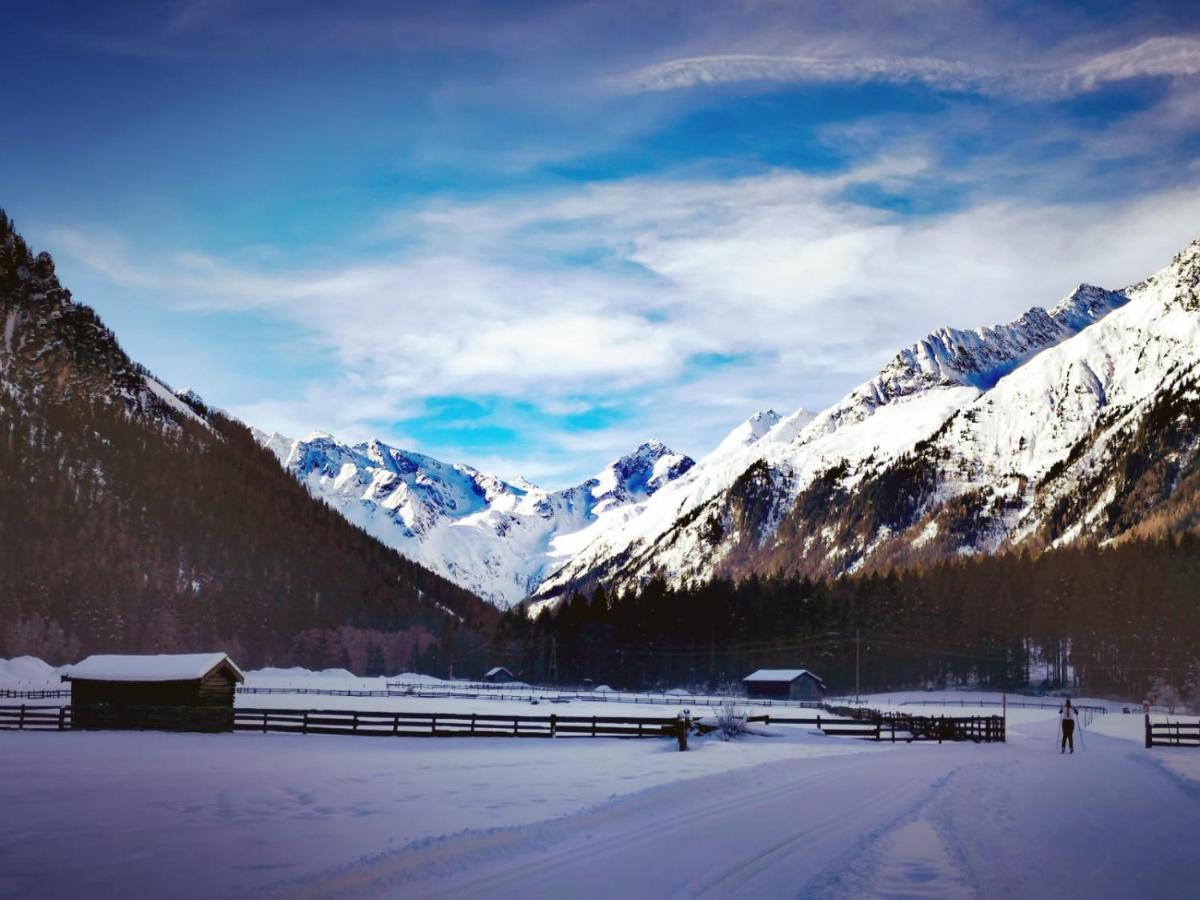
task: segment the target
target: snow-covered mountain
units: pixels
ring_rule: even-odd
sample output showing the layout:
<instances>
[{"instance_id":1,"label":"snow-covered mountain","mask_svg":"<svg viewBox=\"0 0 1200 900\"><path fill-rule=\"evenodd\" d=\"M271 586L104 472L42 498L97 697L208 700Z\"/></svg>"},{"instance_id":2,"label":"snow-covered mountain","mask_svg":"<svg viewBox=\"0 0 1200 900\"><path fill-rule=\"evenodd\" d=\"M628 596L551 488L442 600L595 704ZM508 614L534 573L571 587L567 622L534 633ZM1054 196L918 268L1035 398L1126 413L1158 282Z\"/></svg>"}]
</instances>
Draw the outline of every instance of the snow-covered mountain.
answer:
<instances>
[{"instance_id":1,"label":"snow-covered mountain","mask_svg":"<svg viewBox=\"0 0 1200 900\"><path fill-rule=\"evenodd\" d=\"M394 448L376 440L351 446L319 431L299 441L256 431L256 436L311 492L389 546L502 607L517 603L537 588L547 576L606 531L621 528L652 496L690 470L694 461L653 440L613 462L593 478L565 490L547 491L526 482L512 484L463 464L449 464L421 454Z\"/></svg>"},{"instance_id":2,"label":"snow-covered mountain","mask_svg":"<svg viewBox=\"0 0 1200 900\"><path fill-rule=\"evenodd\" d=\"M825 575L1019 546L1041 547L1078 538L1105 540L1152 527L1172 528L1195 521L1200 388L1200 244L1197 240L1153 277L1118 292L1083 285L1050 310L1034 307L1011 324L969 331L941 329L901 352L875 377L814 418L802 411L763 430L774 414L751 419L683 477L655 495L624 528L606 531L543 583L531 604L538 609L569 590L604 582L619 587L660 576L675 584L725 574L794 571Z\"/></svg>"},{"instance_id":3,"label":"snow-covered mountain","mask_svg":"<svg viewBox=\"0 0 1200 900\"><path fill-rule=\"evenodd\" d=\"M299 440L257 435L311 491L390 546L503 607L527 598L536 612L571 591L605 583L619 588L659 576L675 584L717 576L792 571L828 575L1024 546L1035 549L1080 538L1105 541L1133 531L1183 527L1197 516L1192 496L1200 496L1196 405L1200 339L1200 242L1195 242L1159 273L1122 291L1082 285L1049 310L1035 306L1011 323L972 330L941 328L896 355L877 375L816 416L801 409L786 418L769 409L746 419L698 463L651 442L581 485L553 493L373 442L350 447L323 433Z\"/></svg>"}]
</instances>

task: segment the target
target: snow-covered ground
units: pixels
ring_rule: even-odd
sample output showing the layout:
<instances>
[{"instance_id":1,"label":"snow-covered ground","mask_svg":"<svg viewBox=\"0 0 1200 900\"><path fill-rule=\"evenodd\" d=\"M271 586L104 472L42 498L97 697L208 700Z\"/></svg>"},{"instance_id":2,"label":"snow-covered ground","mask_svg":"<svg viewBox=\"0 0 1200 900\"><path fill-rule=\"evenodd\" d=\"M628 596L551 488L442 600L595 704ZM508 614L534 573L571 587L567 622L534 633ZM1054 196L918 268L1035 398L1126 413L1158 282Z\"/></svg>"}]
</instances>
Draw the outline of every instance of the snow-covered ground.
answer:
<instances>
[{"instance_id":1,"label":"snow-covered ground","mask_svg":"<svg viewBox=\"0 0 1200 900\"><path fill-rule=\"evenodd\" d=\"M1 733L0 752L0 896L222 896L242 892L288 896L999 896L1184 896L1195 882L1191 835L1200 818L1200 749L1141 747L1143 717L1116 712L1095 719L1073 757L1058 754L1056 710L1010 708L1008 745L881 744L821 736L804 727L779 727L729 743L705 737L680 754L668 740L376 739L255 734ZM936 714L989 714L993 707L917 707L905 704L928 694L868 697L872 705ZM377 698L319 698L362 705Z\"/></svg>"},{"instance_id":2,"label":"snow-covered ground","mask_svg":"<svg viewBox=\"0 0 1200 900\"><path fill-rule=\"evenodd\" d=\"M0 842L0 896L116 896L131 890L141 896L217 896L311 877L359 859L469 830L513 827L559 819L630 794L665 785L686 795L686 780L782 761L797 762L851 754L874 756L886 751L864 742L834 741L794 728L788 736L726 743L713 739L693 740L693 751L680 754L670 740L378 739L276 735L193 735L130 733L0 733Z\"/></svg>"},{"instance_id":3,"label":"snow-covered ground","mask_svg":"<svg viewBox=\"0 0 1200 900\"><path fill-rule=\"evenodd\" d=\"M33 656L22 656L9 659L0 659L0 688L27 690L55 689L62 687L58 669Z\"/></svg>"}]
</instances>

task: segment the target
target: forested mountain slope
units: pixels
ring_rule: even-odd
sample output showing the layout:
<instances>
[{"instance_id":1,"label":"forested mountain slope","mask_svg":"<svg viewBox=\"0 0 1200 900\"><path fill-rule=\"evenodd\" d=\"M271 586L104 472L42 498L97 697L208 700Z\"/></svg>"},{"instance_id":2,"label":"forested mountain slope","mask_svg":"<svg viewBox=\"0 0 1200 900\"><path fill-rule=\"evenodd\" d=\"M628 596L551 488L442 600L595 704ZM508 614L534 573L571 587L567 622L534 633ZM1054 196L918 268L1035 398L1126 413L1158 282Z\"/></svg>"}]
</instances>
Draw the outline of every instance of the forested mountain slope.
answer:
<instances>
[{"instance_id":1,"label":"forested mountain slope","mask_svg":"<svg viewBox=\"0 0 1200 900\"><path fill-rule=\"evenodd\" d=\"M206 407L193 394L181 399L129 359L95 313L60 285L48 254L33 255L6 216L0 217L0 655L31 653L58 662L92 651L168 651L187 648L225 649L245 664L350 665L358 671L440 666L481 646L478 629L494 621L494 611L476 597L385 547L307 493L242 424Z\"/></svg>"}]
</instances>

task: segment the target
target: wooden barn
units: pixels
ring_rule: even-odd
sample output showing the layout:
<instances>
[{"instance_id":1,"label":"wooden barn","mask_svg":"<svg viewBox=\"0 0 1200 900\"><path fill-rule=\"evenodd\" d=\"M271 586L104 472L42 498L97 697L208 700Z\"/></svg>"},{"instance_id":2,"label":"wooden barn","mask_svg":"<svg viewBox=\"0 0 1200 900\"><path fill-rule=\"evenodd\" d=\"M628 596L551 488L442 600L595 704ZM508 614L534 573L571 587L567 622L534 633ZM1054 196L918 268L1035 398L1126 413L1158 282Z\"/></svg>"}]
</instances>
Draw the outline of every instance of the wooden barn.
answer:
<instances>
[{"instance_id":1,"label":"wooden barn","mask_svg":"<svg viewBox=\"0 0 1200 900\"><path fill-rule=\"evenodd\" d=\"M493 667L484 674L483 679L485 682L502 684L514 682L515 677L511 671L504 667Z\"/></svg>"},{"instance_id":2,"label":"wooden barn","mask_svg":"<svg viewBox=\"0 0 1200 900\"><path fill-rule=\"evenodd\" d=\"M138 729L184 731L232 731L235 686L245 680L242 673L224 652L199 654L145 655L92 655L68 669L61 679L71 685L71 727L78 729Z\"/></svg>"},{"instance_id":3,"label":"wooden barn","mask_svg":"<svg viewBox=\"0 0 1200 900\"><path fill-rule=\"evenodd\" d=\"M826 689L825 684L818 676L806 669L760 669L745 677L742 681L748 697L766 699L822 700Z\"/></svg>"}]
</instances>

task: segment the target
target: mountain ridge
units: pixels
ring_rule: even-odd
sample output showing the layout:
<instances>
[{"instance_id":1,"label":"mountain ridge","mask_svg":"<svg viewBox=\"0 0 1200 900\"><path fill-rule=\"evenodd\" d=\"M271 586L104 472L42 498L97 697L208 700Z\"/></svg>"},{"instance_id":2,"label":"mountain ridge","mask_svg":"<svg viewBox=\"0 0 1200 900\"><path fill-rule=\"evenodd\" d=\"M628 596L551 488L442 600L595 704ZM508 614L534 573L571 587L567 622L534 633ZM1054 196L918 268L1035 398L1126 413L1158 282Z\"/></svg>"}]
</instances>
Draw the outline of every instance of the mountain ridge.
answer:
<instances>
[{"instance_id":1,"label":"mountain ridge","mask_svg":"<svg viewBox=\"0 0 1200 900\"><path fill-rule=\"evenodd\" d=\"M1123 328L1142 335L1139 311L1187 293L1185 282L1200 253L1200 241L1191 242L1160 272L1118 291L1083 283L1049 308L1034 305L1008 323L971 329L941 327L901 350L874 376L816 415L801 408L787 417L766 409L743 421L697 463L684 456L648 491L626 490L637 478L607 468L600 476L559 492L505 482L472 469L368 442L353 448L320 433L298 442L264 434L259 438L313 491L377 537L504 607L524 600L534 612L553 606L565 594L603 584L620 589L662 576L674 585L713 577L782 571L832 575L962 553L989 553L1020 545L1037 549L1073 539L1059 528L1069 494L1083 478L1070 467L1087 454L1074 446L1113 422L1115 401L1140 407L1169 382L1161 359L1135 384L1106 384L1105 367L1141 352L1119 336ZM1116 347L1093 362L1064 358L1062 347L1087 346L1089 333ZM425 485L396 486L394 464L402 457L416 471L435 472ZM446 495L444 474L451 470L471 481L468 493ZM1080 514L1082 534L1099 517L1095 498ZM1192 358L1178 342L1171 351L1180 364ZM601 485L604 478L623 488L610 497ZM1039 423L1034 430L1020 424L1030 415ZM1104 331L1105 322L1127 323Z\"/></svg>"},{"instance_id":2,"label":"mountain ridge","mask_svg":"<svg viewBox=\"0 0 1200 900\"><path fill-rule=\"evenodd\" d=\"M579 484L550 492L525 481L511 483L462 463L447 463L430 456L389 446L377 438L351 445L321 431L298 440L255 430L255 437L311 492L383 542L503 608L521 601L566 559L575 544L586 542L690 469L695 461L654 439L646 442Z\"/></svg>"},{"instance_id":3,"label":"mountain ridge","mask_svg":"<svg viewBox=\"0 0 1200 900\"><path fill-rule=\"evenodd\" d=\"M1163 476L1163 488L1139 515L1170 499L1174 475L1190 478L1197 444L1190 388L1175 386L1175 368L1195 373L1200 335L1196 283L1200 278L1200 241L1194 241L1156 274L1118 292L1083 284L1048 311L1037 306L1007 325L965 331L943 328L898 353L879 374L818 415L786 441L768 442L736 476L726 471L722 489L666 511L649 504L642 519L655 525L622 535L565 566L530 601L534 610L553 606L559 596L598 584L621 589L662 577L673 586L721 575L788 573L831 575L935 559L948 555L1060 544L1084 533L1092 540L1116 539L1120 531L1091 527L1123 487L1083 483L1079 462L1121 457L1103 438L1105 428L1133 429L1158 396L1177 395L1171 406L1186 424L1172 432L1180 472ZM1093 499L1078 510L1083 522L1073 535L1058 528L1069 496L1076 488ZM1113 410L1111 423L1099 411L1115 404L1126 410L1124 420ZM1100 442L1090 455L1076 446L1093 437ZM1089 365L1088 346L1094 337L1100 346ZM1122 359L1134 373L1116 377ZM1037 418L1037 429L1021 424L1029 415ZM1184 317L1170 326L1156 327L1172 317ZM1126 528L1135 513L1125 510Z\"/></svg>"}]
</instances>

